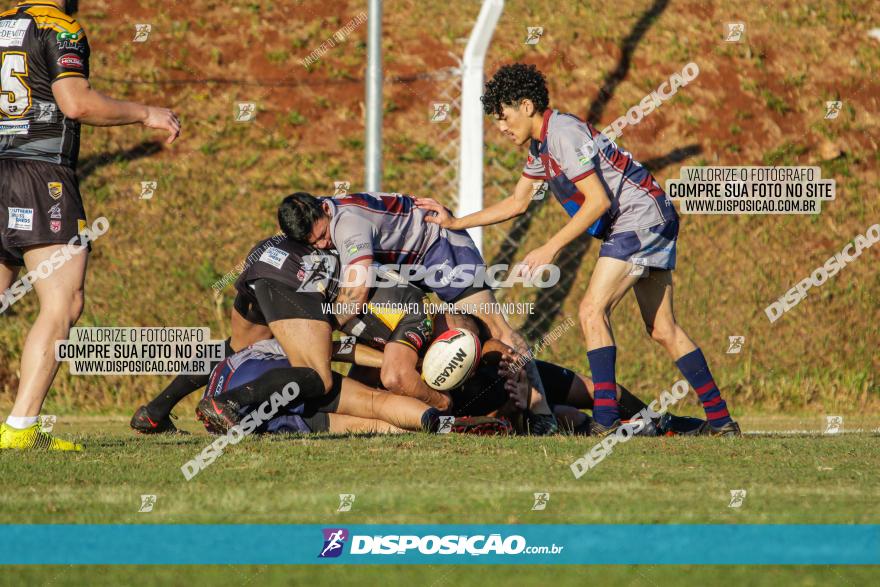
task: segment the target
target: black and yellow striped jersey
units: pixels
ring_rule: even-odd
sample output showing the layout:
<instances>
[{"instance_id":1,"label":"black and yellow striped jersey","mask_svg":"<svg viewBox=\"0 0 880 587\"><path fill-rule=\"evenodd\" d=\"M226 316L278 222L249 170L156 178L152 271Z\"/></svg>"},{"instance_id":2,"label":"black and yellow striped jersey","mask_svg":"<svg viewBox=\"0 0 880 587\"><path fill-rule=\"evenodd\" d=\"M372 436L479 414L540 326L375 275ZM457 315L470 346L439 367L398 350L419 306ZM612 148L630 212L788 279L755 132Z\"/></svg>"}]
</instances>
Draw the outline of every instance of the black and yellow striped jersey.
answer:
<instances>
[{"instance_id":1,"label":"black and yellow striped jersey","mask_svg":"<svg viewBox=\"0 0 880 587\"><path fill-rule=\"evenodd\" d=\"M79 155L80 123L65 117L56 104L51 85L58 80L74 76L88 78L90 49L85 33L77 21L50 3L33 1L20 3L13 9L0 14L0 159L31 159L75 167Z\"/></svg>"}]
</instances>

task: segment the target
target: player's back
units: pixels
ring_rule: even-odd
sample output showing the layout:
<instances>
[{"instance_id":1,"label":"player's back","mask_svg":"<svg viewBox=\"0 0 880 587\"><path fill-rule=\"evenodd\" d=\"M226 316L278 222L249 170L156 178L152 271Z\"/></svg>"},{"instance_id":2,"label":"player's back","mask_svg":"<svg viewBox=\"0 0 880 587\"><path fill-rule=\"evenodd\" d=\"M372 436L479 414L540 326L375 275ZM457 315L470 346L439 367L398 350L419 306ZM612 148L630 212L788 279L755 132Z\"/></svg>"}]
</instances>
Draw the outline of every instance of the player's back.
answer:
<instances>
[{"instance_id":1,"label":"player's back","mask_svg":"<svg viewBox=\"0 0 880 587\"><path fill-rule=\"evenodd\" d=\"M53 94L52 84L58 80L69 77L88 77L89 45L83 30L77 21L52 5L36 2L23 2L13 9L0 14L0 135L0 159L29 159L75 167L79 151L80 126L78 122L66 118L60 110Z\"/></svg>"},{"instance_id":2,"label":"player's back","mask_svg":"<svg viewBox=\"0 0 880 587\"><path fill-rule=\"evenodd\" d=\"M440 234L439 225L425 222L424 218L429 212L416 206L412 197L401 194L377 192L366 192L333 197L325 200L331 205L331 235L342 225L354 223L369 227L374 261L381 263L402 264L417 263L421 261L429 247L436 241ZM342 254L344 248L357 247L360 243L350 242L334 242ZM352 231L351 234L364 234L360 231Z\"/></svg>"}]
</instances>

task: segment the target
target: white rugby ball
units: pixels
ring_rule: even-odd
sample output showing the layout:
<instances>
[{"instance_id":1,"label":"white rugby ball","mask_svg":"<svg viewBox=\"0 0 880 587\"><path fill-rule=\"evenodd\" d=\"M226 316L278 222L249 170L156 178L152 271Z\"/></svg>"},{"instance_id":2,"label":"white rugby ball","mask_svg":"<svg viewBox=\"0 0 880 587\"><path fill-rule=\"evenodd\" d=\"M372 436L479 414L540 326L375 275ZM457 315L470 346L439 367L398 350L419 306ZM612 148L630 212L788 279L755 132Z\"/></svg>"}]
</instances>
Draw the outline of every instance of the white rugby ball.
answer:
<instances>
[{"instance_id":1,"label":"white rugby ball","mask_svg":"<svg viewBox=\"0 0 880 587\"><path fill-rule=\"evenodd\" d=\"M447 391L457 387L470 377L478 364L481 356L481 345L477 336L468 330L455 328L447 331L435 338L425 355L422 368L422 376L427 385L433 389L441 391Z\"/></svg>"}]
</instances>

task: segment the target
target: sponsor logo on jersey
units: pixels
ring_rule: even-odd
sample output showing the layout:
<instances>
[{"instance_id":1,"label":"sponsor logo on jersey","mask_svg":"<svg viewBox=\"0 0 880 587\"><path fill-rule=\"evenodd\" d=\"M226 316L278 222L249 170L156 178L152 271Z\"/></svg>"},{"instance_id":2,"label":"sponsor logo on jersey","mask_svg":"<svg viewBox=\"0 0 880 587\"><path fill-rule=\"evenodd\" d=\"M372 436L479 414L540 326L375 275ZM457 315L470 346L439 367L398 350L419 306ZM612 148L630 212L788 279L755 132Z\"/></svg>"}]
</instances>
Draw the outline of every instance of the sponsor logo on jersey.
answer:
<instances>
[{"instance_id":1,"label":"sponsor logo on jersey","mask_svg":"<svg viewBox=\"0 0 880 587\"><path fill-rule=\"evenodd\" d=\"M67 69L74 69L83 70L84 66L82 58L78 55L71 53L63 55L57 60L58 65Z\"/></svg>"},{"instance_id":2,"label":"sponsor logo on jersey","mask_svg":"<svg viewBox=\"0 0 880 587\"><path fill-rule=\"evenodd\" d=\"M82 39L85 32L81 29L79 31L73 32L62 31L57 33L56 38L56 44L59 51L71 51L69 50L78 51L82 49L79 43Z\"/></svg>"},{"instance_id":3,"label":"sponsor logo on jersey","mask_svg":"<svg viewBox=\"0 0 880 587\"><path fill-rule=\"evenodd\" d=\"M30 208L8 207L8 228L17 230L32 231L34 210Z\"/></svg>"},{"instance_id":4,"label":"sponsor logo on jersey","mask_svg":"<svg viewBox=\"0 0 880 587\"><path fill-rule=\"evenodd\" d=\"M22 47L27 32L32 21L29 19L18 19L14 20L0 20L0 47Z\"/></svg>"},{"instance_id":5,"label":"sponsor logo on jersey","mask_svg":"<svg viewBox=\"0 0 880 587\"><path fill-rule=\"evenodd\" d=\"M49 194L52 199L57 200L61 198L63 194L63 184L60 182L47 182L48 190Z\"/></svg>"},{"instance_id":6,"label":"sponsor logo on jersey","mask_svg":"<svg viewBox=\"0 0 880 587\"><path fill-rule=\"evenodd\" d=\"M266 263L278 269L282 267L289 255L288 253L275 247L270 247L263 252L259 259L260 262Z\"/></svg>"},{"instance_id":7,"label":"sponsor logo on jersey","mask_svg":"<svg viewBox=\"0 0 880 587\"><path fill-rule=\"evenodd\" d=\"M413 332L407 331L405 334L406 338L412 343L416 350L420 350L422 346L422 338Z\"/></svg>"},{"instance_id":8,"label":"sponsor logo on jersey","mask_svg":"<svg viewBox=\"0 0 880 587\"><path fill-rule=\"evenodd\" d=\"M0 124L0 136L19 135L28 135L29 133L30 122L26 121L2 121ZM16 105L11 105L9 109L11 111L17 111L18 109Z\"/></svg>"},{"instance_id":9,"label":"sponsor logo on jersey","mask_svg":"<svg viewBox=\"0 0 880 587\"><path fill-rule=\"evenodd\" d=\"M50 207L48 211L49 217L51 219L59 219L63 218L61 210L61 203L59 202Z\"/></svg>"},{"instance_id":10,"label":"sponsor logo on jersey","mask_svg":"<svg viewBox=\"0 0 880 587\"><path fill-rule=\"evenodd\" d=\"M50 220L50 230L54 233L58 233L61 231L62 223L61 225L61 220Z\"/></svg>"}]
</instances>

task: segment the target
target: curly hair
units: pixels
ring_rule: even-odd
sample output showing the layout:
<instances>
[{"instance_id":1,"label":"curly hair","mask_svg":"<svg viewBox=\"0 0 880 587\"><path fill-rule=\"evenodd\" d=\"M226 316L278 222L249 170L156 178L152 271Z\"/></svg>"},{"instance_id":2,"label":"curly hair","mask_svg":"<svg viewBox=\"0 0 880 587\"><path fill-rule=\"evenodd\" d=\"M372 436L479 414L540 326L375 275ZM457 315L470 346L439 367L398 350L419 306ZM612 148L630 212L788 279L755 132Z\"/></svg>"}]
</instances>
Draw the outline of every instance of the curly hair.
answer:
<instances>
[{"instance_id":1,"label":"curly hair","mask_svg":"<svg viewBox=\"0 0 880 587\"><path fill-rule=\"evenodd\" d=\"M543 113L549 104L549 98L545 76L533 65L519 63L503 65L486 84L484 94L481 98L485 115L500 115L504 105L515 105L525 98L532 101L537 113Z\"/></svg>"},{"instance_id":2,"label":"curly hair","mask_svg":"<svg viewBox=\"0 0 880 587\"><path fill-rule=\"evenodd\" d=\"M284 198L278 209L278 220L280 228L290 240L307 244L311 234L314 223L325 214L319 200L310 194L303 192L297 192Z\"/></svg>"}]
</instances>

